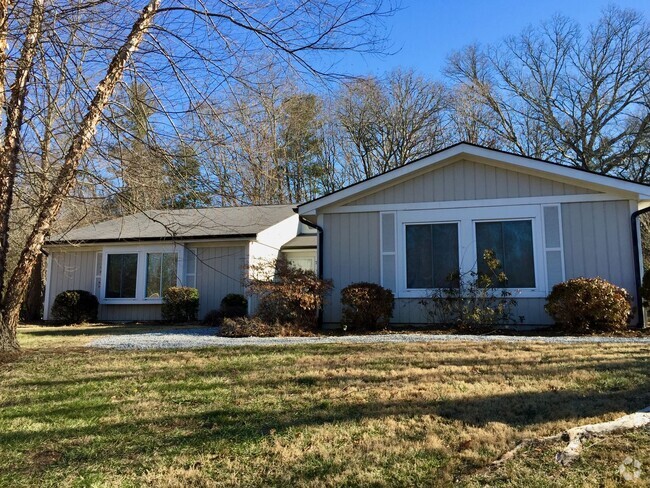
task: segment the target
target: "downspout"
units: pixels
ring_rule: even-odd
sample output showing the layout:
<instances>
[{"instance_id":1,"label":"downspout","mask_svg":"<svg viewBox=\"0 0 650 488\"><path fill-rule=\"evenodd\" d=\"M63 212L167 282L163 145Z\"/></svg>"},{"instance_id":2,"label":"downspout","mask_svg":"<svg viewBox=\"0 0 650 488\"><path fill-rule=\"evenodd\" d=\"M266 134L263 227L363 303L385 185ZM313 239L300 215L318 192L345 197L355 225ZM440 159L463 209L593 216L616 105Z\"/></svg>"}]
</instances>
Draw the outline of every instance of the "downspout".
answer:
<instances>
[{"instance_id":1,"label":"downspout","mask_svg":"<svg viewBox=\"0 0 650 488\"><path fill-rule=\"evenodd\" d=\"M303 217L299 215L299 220L300 222L317 231L318 238L317 245L317 250L318 254L317 259L317 275L319 279L323 279L323 257L324 253L323 248L323 228L318 225L311 222ZM321 306L318 313L318 327L322 329L323 323L323 310Z\"/></svg>"},{"instance_id":2,"label":"downspout","mask_svg":"<svg viewBox=\"0 0 650 488\"><path fill-rule=\"evenodd\" d=\"M640 293L642 283L640 254L640 247L638 226L637 225L639 216L644 214L650 212L650 207L636 211L631 214L631 223L633 247L634 264L635 268L636 295L637 307L639 319L638 324L638 328L646 328L645 319L643 311L643 300Z\"/></svg>"}]
</instances>

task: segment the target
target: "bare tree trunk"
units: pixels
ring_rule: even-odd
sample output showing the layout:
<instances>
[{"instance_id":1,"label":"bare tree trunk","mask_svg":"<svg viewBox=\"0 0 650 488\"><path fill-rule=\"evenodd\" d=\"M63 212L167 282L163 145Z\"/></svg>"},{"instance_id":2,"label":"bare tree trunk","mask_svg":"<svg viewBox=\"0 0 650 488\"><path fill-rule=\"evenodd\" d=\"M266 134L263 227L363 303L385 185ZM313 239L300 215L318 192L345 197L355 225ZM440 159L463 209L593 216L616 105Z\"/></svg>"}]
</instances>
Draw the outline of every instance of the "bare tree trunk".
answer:
<instances>
[{"instance_id":1,"label":"bare tree trunk","mask_svg":"<svg viewBox=\"0 0 650 488\"><path fill-rule=\"evenodd\" d=\"M27 93L27 86L32 69L44 18L44 7L43 0L34 0L26 35L18 62L15 79L11 87L11 96L6 107L6 115L7 119L3 144L0 154L0 296L2 296L5 277L9 240L9 223L14 191L14 186L20 150L20 133L23 122L25 98ZM7 67L3 62L3 71Z\"/></svg>"},{"instance_id":2,"label":"bare tree trunk","mask_svg":"<svg viewBox=\"0 0 650 488\"><path fill-rule=\"evenodd\" d=\"M90 144L103 110L107 104L117 84L122 77L127 63L140 44L151 25L160 4L160 0L151 0L143 10L124 43L110 62L106 75L100 83L77 132L73 137L62 166L53 185L54 191L46 198L36 222L26 242L17 265L11 277L5 294L0 305L0 352L20 349L16 340L16 329L19 318L21 303L27 288L32 269L40 255L46 236L50 233L51 226L60 210L66 196L75 184L76 172L80 162Z\"/></svg>"},{"instance_id":3,"label":"bare tree trunk","mask_svg":"<svg viewBox=\"0 0 650 488\"><path fill-rule=\"evenodd\" d=\"M24 320L31 322L40 321L42 317L44 283L43 268L44 256L42 253L37 260L35 265L32 271L26 298L23 305L24 315Z\"/></svg>"}]
</instances>

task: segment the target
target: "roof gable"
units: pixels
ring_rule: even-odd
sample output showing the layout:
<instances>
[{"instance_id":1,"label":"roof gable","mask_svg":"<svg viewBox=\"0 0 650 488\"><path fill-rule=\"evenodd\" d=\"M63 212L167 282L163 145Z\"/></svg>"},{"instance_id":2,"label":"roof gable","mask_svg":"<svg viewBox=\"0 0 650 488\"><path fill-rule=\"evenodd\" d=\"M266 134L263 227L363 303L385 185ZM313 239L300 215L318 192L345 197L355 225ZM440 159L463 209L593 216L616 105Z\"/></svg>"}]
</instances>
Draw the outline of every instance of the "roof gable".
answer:
<instances>
[{"instance_id":1,"label":"roof gable","mask_svg":"<svg viewBox=\"0 0 650 488\"><path fill-rule=\"evenodd\" d=\"M529 175L535 181L543 180L552 182L557 187L549 195L608 192L615 192L631 199L650 200L650 186L628 181L614 177L601 175L576 168L465 143L460 143L395 169L363 181L309 202L299 205L300 214L312 214L321 208L334 205L338 206L349 204L354 201L358 204L372 201L369 195L412 179L415 185L420 176L456 163L467 160L506 171ZM467 199L476 199L477 197L468 196Z\"/></svg>"}]
</instances>

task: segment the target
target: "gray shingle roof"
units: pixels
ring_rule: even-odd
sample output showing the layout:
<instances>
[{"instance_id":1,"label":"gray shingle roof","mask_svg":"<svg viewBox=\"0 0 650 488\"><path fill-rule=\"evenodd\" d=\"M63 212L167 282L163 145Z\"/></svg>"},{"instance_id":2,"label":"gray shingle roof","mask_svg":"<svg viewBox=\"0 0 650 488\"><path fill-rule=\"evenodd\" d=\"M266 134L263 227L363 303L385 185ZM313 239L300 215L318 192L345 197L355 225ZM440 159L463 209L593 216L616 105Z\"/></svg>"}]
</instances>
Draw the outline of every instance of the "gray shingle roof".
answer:
<instances>
[{"instance_id":1,"label":"gray shingle roof","mask_svg":"<svg viewBox=\"0 0 650 488\"><path fill-rule=\"evenodd\" d=\"M205 238L209 237L220 238L254 237L263 230L295 214L293 210L294 205L271 205L265 206L232 207L176 210L152 210L74 229L52 237L48 244L67 243L151 240Z\"/></svg>"},{"instance_id":2,"label":"gray shingle roof","mask_svg":"<svg viewBox=\"0 0 650 488\"><path fill-rule=\"evenodd\" d=\"M317 234L301 234L292 239L283 245L282 246L282 250L297 249L302 249L317 248Z\"/></svg>"}]
</instances>

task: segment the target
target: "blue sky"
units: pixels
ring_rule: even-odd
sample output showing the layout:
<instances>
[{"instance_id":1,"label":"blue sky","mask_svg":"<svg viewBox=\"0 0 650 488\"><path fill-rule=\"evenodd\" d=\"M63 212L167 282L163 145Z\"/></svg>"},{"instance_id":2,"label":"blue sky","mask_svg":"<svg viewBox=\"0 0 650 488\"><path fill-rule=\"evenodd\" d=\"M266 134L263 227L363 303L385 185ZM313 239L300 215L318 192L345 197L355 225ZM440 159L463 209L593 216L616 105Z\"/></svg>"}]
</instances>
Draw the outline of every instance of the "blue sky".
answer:
<instances>
[{"instance_id":1,"label":"blue sky","mask_svg":"<svg viewBox=\"0 0 650 488\"><path fill-rule=\"evenodd\" d=\"M584 27L598 19L603 8L609 5L615 5L624 8L632 8L642 13L650 21L650 0L560 0L401 0L402 10L384 21L390 30L389 40L396 54L389 56L362 56L358 54L350 54L337 66L336 70L356 75L374 74L379 75L398 67L412 68L422 74L439 79L447 56L450 52L472 43L488 44L496 42L508 35L516 34L529 25L536 25L558 13L574 19Z\"/></svg>"}]
</instances>

